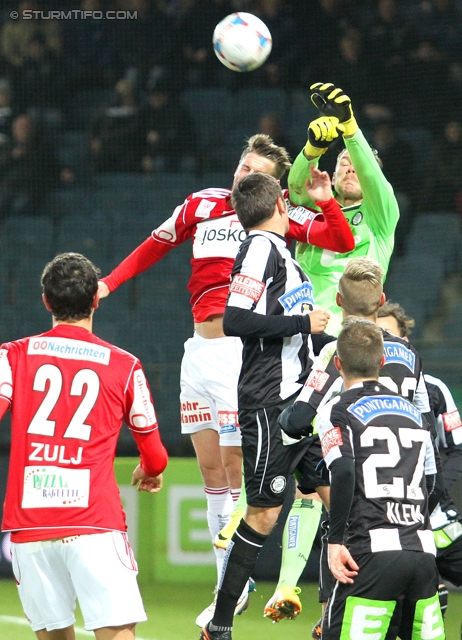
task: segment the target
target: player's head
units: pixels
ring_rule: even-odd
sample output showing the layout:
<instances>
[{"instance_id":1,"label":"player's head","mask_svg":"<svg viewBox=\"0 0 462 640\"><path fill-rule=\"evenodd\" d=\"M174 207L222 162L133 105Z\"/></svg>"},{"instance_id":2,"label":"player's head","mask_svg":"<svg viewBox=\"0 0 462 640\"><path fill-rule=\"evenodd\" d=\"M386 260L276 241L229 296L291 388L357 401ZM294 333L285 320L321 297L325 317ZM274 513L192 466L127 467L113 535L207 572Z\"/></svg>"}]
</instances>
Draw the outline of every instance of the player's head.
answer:
<instances>
[{"instance_id":1,"label":"player's head","mask_svg":"<svg viewBox=\"0 0 462 640\"><path fill-rule=\"evenodd\" d=\"M93 263L79 253L64 253L57 256L45 266L41 279L44 301L56 320L66 322L75 322L90 317L93 309L97 306L98 280L100 276L100 272Z\"/></svg>"},{"instance_id":2,"label":"player's head","mask_svg":"<svg viewBox=\"0 0 462 640\"><path fill-rule=\"evenodd\" d=\"M337 354L334 362L344 378L351 380L359 380L378 379L379 371L384 361L384 351L383 334L381 328L373 322L354 316L350 316L345 321L337 340Z\"/></svg>"},{"instance_id":3,"label":"player's head","mask_svg":"<svg viewBox=\"0 0 462 640\"><path fill-rule=\"evenodd\" d=\"M385 302L385 296L383 292L383 287L384 269L375 261L366 257L360 257L349 260L340 279L337 297L337 302L338 306L342 307L344 317L351 315L360 316L375 321L378 309Z\"/></svg>"},{"instance_id":4,"label":"player's head","mask_svg":"<svg viewBox=\"0 0 462 640\"><path fill-rule=\"evenodd\" d=\"M256 172L248 175L235 183L232 192L232 204L244 229L249 230L258 227L273 218L277 206L287 228L284 231L286 234L288 227L287 207L282 197L281 188L278 182L273 176L263 173Z\"/></svg>"},{"instance_id":5,"label":"player's head","mask_svg":"<svg viewBox=\"0 0 462 640\"><path fill-rule=\"evenodd\" d=\"M260 172L269 174L280 180L291 167L291 162L289 154L285 148L275 144L270 136L263 134L257 134L249 138L240 158L239 163L234 175L233 185L251 172Z\"/></svg>"},{"instance_id":6,"label":"player's head","mask_svg":"<svg viewBox=\"0 0 462 640\"><path fill-rule=\"evenodd\" d=\"M344 200L355 201L362 201L363 195L359 179L352 163L349 151L345 148L338 154L337 158L336 167L332 179L333 188L342 203ZM384 166L376 150L372 149L375 157L380 167Z\"/></svg>"},{"instance_id":7,"label":"player's head","mask_svg":"<svg viewBox=\"0 0 462 640\"><path fill-rule=\"evenodd\" d=\"M383 306L379 309L378 313L377 324L389 332L397 336L407 339L411 333L411 329L415 326L415 320L412 318L407 316L403 308L397 303L386 301Z\"/></svg>"}]
</instances>

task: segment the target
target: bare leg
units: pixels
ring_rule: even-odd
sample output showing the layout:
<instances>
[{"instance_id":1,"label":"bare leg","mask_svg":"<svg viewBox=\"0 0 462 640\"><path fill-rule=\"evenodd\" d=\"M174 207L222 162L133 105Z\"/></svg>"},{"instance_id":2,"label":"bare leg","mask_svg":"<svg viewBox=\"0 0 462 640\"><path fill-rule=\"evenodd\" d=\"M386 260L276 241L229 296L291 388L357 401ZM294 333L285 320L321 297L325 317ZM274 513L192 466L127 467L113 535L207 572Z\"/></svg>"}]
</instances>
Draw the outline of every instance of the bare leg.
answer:
<instances>
[{"instance_id":1,"label":"bare leg","mask_svg":"<svg viewBox=\"0 0 462 640\"><path fill-rule=\"evenodd\" d=\"M135 640L135 623L130 624L114 627L106 627L94 630L96 640Z\"/></svg>"},{"instance_id":2,"label":"bare leg","mask_svg":"<svg viewBox=\"0 0 462 640\"><path fill-rule=\"evenodd\" d=\"M73 625L65 628L51 631L44 629L35 632L36 636L39 640L75 640L75 633Z\"/></svg>"}]
</instances>

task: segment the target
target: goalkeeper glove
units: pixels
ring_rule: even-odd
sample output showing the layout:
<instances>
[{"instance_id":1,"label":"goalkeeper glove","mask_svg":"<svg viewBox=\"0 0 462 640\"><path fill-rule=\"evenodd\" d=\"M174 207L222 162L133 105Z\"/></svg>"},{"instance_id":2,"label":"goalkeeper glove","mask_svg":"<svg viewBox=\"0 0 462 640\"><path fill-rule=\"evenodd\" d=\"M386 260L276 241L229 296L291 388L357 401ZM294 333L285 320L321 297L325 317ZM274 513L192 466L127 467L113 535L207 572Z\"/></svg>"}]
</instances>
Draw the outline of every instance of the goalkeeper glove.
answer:
<instances>
[{"instance_id":1,"label":"goalkeeper glove","mask_svg":"<svg viewBox=\"0 0 462 640\"><path fill-rule=\"evenodd\" d=\"M330 144L338 137L339 133L337 129L339 122L337 117L322 116L310 122L308 129L308 140L304 149L305 155L311 157L316 157L326 152Z\"/></svg>"},{"instance_id":2,"label":"goalkeeper glove","mask_svg":"<svg viewBox=\"0 0 462 640\"><path fill-rule=\"evenodd\" d=\"M320 111L324 115L337 117L340 123L339 130L340 128L345 136L351 136L355 134L359 127L353 114L350 98L341 89L336 87L331 83L314 83L310 88L313 92L311 96L312 102Z\"/></svg>"}]
</instances>

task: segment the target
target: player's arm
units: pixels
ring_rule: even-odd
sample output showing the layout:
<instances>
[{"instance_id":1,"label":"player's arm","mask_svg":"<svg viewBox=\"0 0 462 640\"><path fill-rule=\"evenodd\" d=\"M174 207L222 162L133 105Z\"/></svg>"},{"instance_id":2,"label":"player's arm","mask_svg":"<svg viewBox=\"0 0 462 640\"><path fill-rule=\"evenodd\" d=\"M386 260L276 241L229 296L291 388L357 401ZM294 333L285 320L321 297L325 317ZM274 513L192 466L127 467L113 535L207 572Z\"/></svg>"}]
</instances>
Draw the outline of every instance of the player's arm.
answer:
<instances>
[{"instance_id":1,"label":"player's arm","mask_svg":"<svg viewBox=\"0 0 462 640\"><path fill-rule=\"evenodd\" d=\"M8 344L4 344L0 346L0 420L2 419L10 407L13 390L12 371L8 356Z\"/></svg>"},{"instance_id":2,"label":"player's arm","mask_svg":"<svg viewBox=\"0 0 462 640\"><path fill-rule=\"evenodd\" d=\"M317 168L320 156L327 151L330 144L338 137L339 133L337 127L339 119L323 116L310 122L308 129L308 139L304 148L296 158L290 170L288 178L288 183L290 198L293 203L297 205L301 205L311 209L316 205L316 198L305 188L306 182L312 175L313 168Z\"/></svg>"},{"instance_id":3,"label":"player's arm","mask_svg":"<svg viewBox=\"0 0 462 640\"><path fill-rule=\"evenodd\" d=\"M399 217L399 207L392 187L385 177L377 161L373 152L360 129L354 116L350 98L339 88L330 83L316 83L310 87L312 92L311 100L324 116L336 117L338 121L338 129L342 131L345 144L359 180L364 199L367 204L368 212L370 217L367 221L373 233L386 239L393 234Z\"/></svg>"},{"instance_id":4,"label":"player's arm","mask_svg":"<svg viewBox=\"0 0 462 640\"><path fill-rule=\"evenodd\" d=\"M355 246L355 241L349 225L338 203L332 196L330 177L327 172L323 172L310 164L310 177L307 181L306 188L311 197L320 208L323 215L313 215L310 211L302 225L300 222L301 212L293 207L291 202L289 208L289 221L290 225L287 238L310 244L339 253L346 253L352 251Z\"/></svg>"},{"instance_id":5,"label":"player's arm","mask_svg":"<svg viewBox=\"0 0 462 640\"><path fill-rule=\"evenodd\" d=\"M140 490L152 491L161 488L162 481L159 477L167 466L168 454L161 440L155 411L148 383L140 364L137 360L127 382L127 388L125 396L125 407L124 418L132 433L140 453L140 467L135 470L132 481L134 485L134 480L141 481Z\"/></svg>"},{"instance_id":6,"label":"player's arm","mask_svg":"<svg viewBox=\"0 0 462 640\"><path fill-rule=\"evenodd\" d=\"M337 398L323 407L319 415L319 431L324 459L330 473L330 493L329 530L327 539L329 547L329 568L336 579L343 583L352 583L354 578L357 574L359 568L344 544L346 530L355 490L355 464L349 436L344 424L341 412L336 411Z\"/></svg>"},{"instance_id":7,"label":"player's arm","mask_svg":"<svg viewBox=\"0 0 462 640\"><path fill-rule=\"evenodd\" d=\"M128 280L144 272L164 257L167 253L190 237L196 222L191 210L197 203L192 203L188 197L182 206L177 207L171 217L163 223L140 245L128 256L107 276L100 280L100 297L104 297Z\"/></svg>"},{"instance_id":8,"label":"player's arm","mask_svg":"<svg viewBox=\"0 0 462 640\"><path fill-rule=\"evenodd\" d=\"M312 432L312 424L320 405L332 389L332 385L339 377L339 371L334 367L333 356L336 350L336 341L325 346L319 355L315 358L311 372L295 402L284 409L279 416L278 422L285 433L294 439Z\"/></svg>"}]
</instances>

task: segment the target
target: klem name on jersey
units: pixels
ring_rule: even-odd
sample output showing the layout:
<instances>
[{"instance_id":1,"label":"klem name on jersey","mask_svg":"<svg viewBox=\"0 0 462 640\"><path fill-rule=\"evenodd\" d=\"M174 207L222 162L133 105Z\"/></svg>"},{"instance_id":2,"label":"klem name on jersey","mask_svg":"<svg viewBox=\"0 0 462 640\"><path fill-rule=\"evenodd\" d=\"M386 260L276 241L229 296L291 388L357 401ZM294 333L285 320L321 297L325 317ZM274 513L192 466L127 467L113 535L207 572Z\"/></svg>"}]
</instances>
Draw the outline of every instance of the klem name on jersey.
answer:
<instances>
[{"instance_id":1,"label":"klem name on jersey","mask_svg":"<svg viewBox=\"0 0 462 640\"><path fill-rule=\"evenodd\" d=\"M424 517L420 510L420 504L409 504L393 502L386 502L387 512L387 518L390 523L408 526L418 523L424 523Z\"/></svg>"},{"instance_id":2,"label":"klem name on jersey","mask_svg":"<svg viewBox=\"0 0 462 640\"><path fill-rule=\"evenodd\" d=\"M394 342L384 342L384 353L386 360L385 364L396 363L405 365L411 372L415 372L415 354L405 346Z\"/></svg>"},{"instance_id":3,"label":"klem name on jersey","mask_svg":"<svg viewBox=\"0 0 462 640\"><path fill-rule=\"evenodd\" d=\"M279 301L286 311L289 312L297 306L306 303L314 306L313 288L311 284L307 282L303 282L301 285L284 294L284 295L278 298Z\"/></svg>"},{"instance_id":4,"label":"klem name on jersey","mask_svg":"<svg viewBox=\"0 0 462 640\"><path fill-rule=\"evenodd\" d=\"M85 360L95 362L109 366L110 358L110 350L109 348L78 340L57 337L52 339L39 337L29 339L27 355L50 355L66 359Z\"/></svg>"},{"instance_id":5,"label":"klem name on jersey","mask_svg":"<svg viewBox=\"0 0 462 640\"><path fill-rule=\"evenodd\" d=\"M402 416L409 418L422 427L422 422L421 413L408 401L398 396L371 396L364 397L349 407L348 410L351 413L365 425L374 418L383 415L390 414Z\"/></svg>"}]
</instances>

